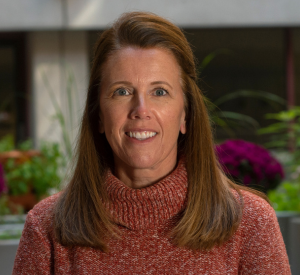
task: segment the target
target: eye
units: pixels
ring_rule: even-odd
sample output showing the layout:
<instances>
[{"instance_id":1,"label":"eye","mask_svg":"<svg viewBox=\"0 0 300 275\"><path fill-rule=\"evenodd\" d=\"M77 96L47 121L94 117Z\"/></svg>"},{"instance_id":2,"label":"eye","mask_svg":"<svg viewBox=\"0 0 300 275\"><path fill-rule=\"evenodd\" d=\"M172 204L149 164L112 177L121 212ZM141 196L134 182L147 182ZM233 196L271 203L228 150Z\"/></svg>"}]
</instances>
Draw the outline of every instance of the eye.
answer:
<instances>
[{"instance_id":1,"label":"eye","mask_svg":"<svg viewBox=\"0 0 300 275\"><path fill-rule=\"evenodd\" d=\"M155 92L154 92L156 96L163 96L167 94L167 91L165 89L159 88L160 89L156 89Z\"/></svg>"},{"instance_id":2,"label":"eye","mask_svg":"<svg viewBox=\"0 0 300 275\"><path fill-rule=\"evenodd\" d=\"M117 89L114 93L116 95L124 96L129 95L129 93L126 89L122 88Z\"/></svg>"}]
</instances>

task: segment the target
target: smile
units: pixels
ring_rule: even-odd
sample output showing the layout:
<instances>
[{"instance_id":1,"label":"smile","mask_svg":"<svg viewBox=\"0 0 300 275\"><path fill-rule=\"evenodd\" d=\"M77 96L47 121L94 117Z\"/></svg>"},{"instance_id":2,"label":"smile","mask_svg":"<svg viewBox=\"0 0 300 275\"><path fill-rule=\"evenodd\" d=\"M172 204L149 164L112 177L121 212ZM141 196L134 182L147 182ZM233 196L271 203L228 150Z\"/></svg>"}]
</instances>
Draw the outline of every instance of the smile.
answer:
<instances>
[{"instance_id":1,"label":"smile","mask_svg":"<svg viewBox=\"0 0 300 275\"><path fill-rule=\"evenodd\" d=\"M139 140L143 140L153 137L157 134L156 132L144 131L142 132L126 132L126 135L132 138L138 139Z\"/></svg>"}]
</instances>

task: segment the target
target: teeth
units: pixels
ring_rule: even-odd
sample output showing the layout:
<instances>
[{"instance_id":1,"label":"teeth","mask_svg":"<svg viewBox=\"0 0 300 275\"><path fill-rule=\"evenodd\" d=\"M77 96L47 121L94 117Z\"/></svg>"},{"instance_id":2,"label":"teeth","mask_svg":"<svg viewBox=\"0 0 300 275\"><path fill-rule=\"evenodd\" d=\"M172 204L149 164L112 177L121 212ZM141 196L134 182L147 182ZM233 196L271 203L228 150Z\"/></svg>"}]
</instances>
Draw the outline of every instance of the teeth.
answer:
<instances>
[{"instance_id":1,"label":"teeth","mask_svg":"<svg viewBox=\"0 0 300 275\"><path fill-rule=\"evenodd\" d=\"M139 140L143 140L147 139L156 135L158 133L154 132L145 131L143 132L130 132L126 134L129 135L131 137L135 138Z\"/></svg>"}]
</instances>

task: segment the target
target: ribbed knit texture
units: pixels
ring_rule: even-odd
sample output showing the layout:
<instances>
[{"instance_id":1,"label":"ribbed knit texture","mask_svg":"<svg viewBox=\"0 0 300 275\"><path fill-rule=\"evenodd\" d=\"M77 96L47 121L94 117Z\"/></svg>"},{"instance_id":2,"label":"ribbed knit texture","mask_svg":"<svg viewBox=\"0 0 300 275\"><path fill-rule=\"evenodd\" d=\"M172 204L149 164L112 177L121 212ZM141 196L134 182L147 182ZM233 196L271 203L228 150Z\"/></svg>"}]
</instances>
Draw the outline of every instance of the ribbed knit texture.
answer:
<instances>
[{"instance_id":1,"label":"ribbed knit texture","mask_svg":"<svg viewBox=\"0 0 300 275\"><path fill-rule=\"evenodd\" d=\"M128 187L110 172L108 173L107 184L107 190L109 198L112 202L107 207L116 222L130 229L134 230L153 229L161 225L180 212L183 207L186 198L187 190L187 174L182 159L178 165L177 169L168 176L153 186L141 189L133 189Z\"/></svg>"},{"instance_id":2,"label":"ribbed knit texture","mask_svg":"<svg viewBox=\"0 0 300 275\"><path fill-rule=\"evenodd\" d=\"M53 238L53 207L59 195L59 193L42 201L28 214L25 226L16 257L13 274L148 274L211 274L215 275L232 274L268 274L272 275L277 274L289 275L290 271L285 248L274 211L264 200L248 192L243 192L245 206L242 221L237 231L231 239L220 247L216 247L209 251L192 251L186 248L179 248L173 245L168 234L178 219L180 212L184 209L187 191L187 175L184 163L180 162L175 170L168 176L152 186L137 190L129 188L109 172L106 183L108 194L111 201L106 207L119 227L121 234L121 239L111 239L108 244L110 253L104 253L96 249L85 247L68 248L61 245Z\"/></svg>"}]
</instances>

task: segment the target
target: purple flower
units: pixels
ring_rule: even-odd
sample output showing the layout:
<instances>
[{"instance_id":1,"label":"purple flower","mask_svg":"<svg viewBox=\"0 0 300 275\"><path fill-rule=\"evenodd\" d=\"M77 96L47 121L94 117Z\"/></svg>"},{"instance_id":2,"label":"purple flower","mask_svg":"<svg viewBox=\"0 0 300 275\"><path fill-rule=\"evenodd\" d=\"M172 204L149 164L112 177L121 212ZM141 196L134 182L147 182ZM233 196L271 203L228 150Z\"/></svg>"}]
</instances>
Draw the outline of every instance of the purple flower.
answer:
<instances>
[{"instance_id":1,"label":"purple flower","mask_svg":"<svg viewBox=\"0 0 300 275\"><path fill-rule=\"evenodd\" d=\"M7 187L5 182L4 173L3 167L2 166L0 162L0 194L7 191Z\"/></svg>"},{"instance_id":2,"label":"purple flower","mask_svg":"<svg viewBox=\"0 0 300 275\"><path fill-rule=\"evenodd\" d=\"M268 150L256 144L242 140L229 140L216 146L216 153L222 166L223 166L225 172L232 176L235 179L241 181L246 185L260 185L264 187L266 192L269 189L274 189L280 182L284 175L283 169L280 163L275 158L271 156Z\"/></svg>"},{"instance_id":3,"label":"purple flower","mask_svg":"<svg viewBox=\"0 0 300 275\"><path fill-rule=\"evenodd\" d=\"M250 184L252 180L253 179L249 176L251 175L245 175L244 180L243 178L243 182L246 186Z\"/></svg>"}]
</instances>

